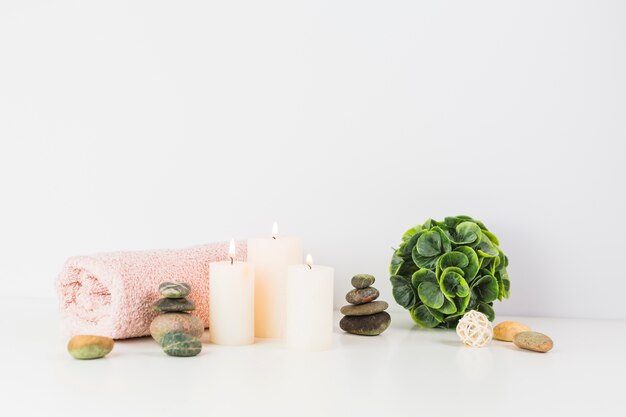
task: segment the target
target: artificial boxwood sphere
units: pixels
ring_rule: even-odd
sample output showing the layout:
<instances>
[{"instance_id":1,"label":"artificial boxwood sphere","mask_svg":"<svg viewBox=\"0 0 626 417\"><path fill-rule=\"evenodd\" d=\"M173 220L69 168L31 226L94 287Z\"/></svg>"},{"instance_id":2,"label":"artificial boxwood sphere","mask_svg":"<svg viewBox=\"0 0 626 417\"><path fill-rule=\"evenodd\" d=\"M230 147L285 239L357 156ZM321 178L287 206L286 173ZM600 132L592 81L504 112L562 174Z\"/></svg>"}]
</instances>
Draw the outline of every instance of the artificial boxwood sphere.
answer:
<instances>
[{"instance_id":1,"label":"artificial boxwood sphere","mask_svg":"<svg viewBox=\"0 0 626 417\"><path fill-rule=\"evenodd\" d=\"M469 310L474 310L484 313L492 322L496 316L492 306L494 301L509 297L510 289L510 281L507 271L508 259L500 248L498 238L487 229L483 223L468 216L445 217L443 223L431 219L406 231L399 246L394 252L390 265L391 281L393 288L393 295L397 303L409 311L415 323L420 326L430 328L437 327L454 328L462 316Z\"/></svg>"}]
</instances>

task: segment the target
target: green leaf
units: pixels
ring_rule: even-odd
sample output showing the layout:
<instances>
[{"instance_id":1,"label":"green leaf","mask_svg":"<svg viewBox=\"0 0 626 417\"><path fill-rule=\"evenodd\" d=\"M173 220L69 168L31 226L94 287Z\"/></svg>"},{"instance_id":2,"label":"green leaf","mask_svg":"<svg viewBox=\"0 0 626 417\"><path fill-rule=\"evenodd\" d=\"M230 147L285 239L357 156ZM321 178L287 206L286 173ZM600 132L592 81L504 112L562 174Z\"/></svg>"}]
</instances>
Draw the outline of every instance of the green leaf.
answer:
<instances>
[{"instance_id":1,"label":"green leaf","mask_svg":"<svg viewBox=\"0 0 626 417\"><path fill-rule=\"evenodd\" d=\"M489 270L489 266L490 266L493 260L493 258L486 258L482 256L478 256L479 258L480 263L480 267L481 271L483 269L487 271Z\"/></svg>"},{"instance_id":2,"label":"green leaf","mask_svg":"<svg viewBox=\"0 0 626 417\"><path fill-rule=\"evenodd\" d=\"M469 295L470 290L467 283L462 276L463 272L459 268L449 267L442 272L440 280L440 287L442 292L447 296L451 298L457 297L465 297Z\"/></svg>"},{"instance_id":3,"label":"green leaf","mask_svg":"<svg viewBox=\"0 0 626 417\"><path fill-rule=\"evenodd\" d=\"M462 269L468 265L469 261L467 257L464 253L457 251L452 251L442 255L438 261L438 265L441 270L444 270L449 267L457 267Z\"/></svg>"},{"instance_id":4,"label":"green leaf","mask_svg":"<svg viewBox=\"0 0 626 417\"><path fill-rule=\"evenodd\" d=\"M444 303L444 297L438 285L434 283L430 282L422 282L418 288L418 293L419 297L423 304L427 306L435 309L439 309Z\"/></svg>"},{"instance_id":5,"label":"green leaf","mask_svg":"<svg viewBox=\"0 0 626 417\"><path fill-rule=\"evenodd\" d=\"M402 239L404 241L410 240L414 235L424 229L422 227L421 225L417 225L417 226L411 228L406 231L403 236Z\"/></svg>"},{"instance_id":6,"label":"green leaf","mask_svg":"<svg viewBox=\"0 0 626 417\"><path fill-rule=\"evenodd\" d=\"M475 292L471 291L470 293L469 300L467 307L468 310L472 310L476 309L477 306L480 301L479 295Z\"/></svg>"},{"instance_id":7,"label":"green leaf","mask_svg":"<svg viewBox=\"0 0 626 417\"><path fill-rule=\"evenodd\" d=\"M457 225L461 223L466 220L460 218L457 216L450 216L444 218L444 223L450 228L456 228Z\"/></svg>"},{"instance_id":8,"label":"green leaf","mask_svg":"<svg viewBox=\"0 0 626 417\"><path fill-rule=\"evenodd\" d=\"M458 245L470 244L476 241L480 238L481 233L481 229L476 223L468 221L464 221L456 226L452 241Z\"/></svg>"},{"instance_id":9,"label":"green leaf","mask_svg":"<svg viewBox=\"0 0 626 417\"><path fill-rule=\"evenodd\" d=\"M422 327L429 328L433 328L442 322L443 318L440 313L438 313L429 308L425 305L420 305L410 311L412 317L415 323Z\"/></svg>"},{"instance_id":10,"label":"green leaf","mask_svg":"<svg viewBox=\"0 0 626 417\"><path fill-rule=\"evenodd\" d=\"M503 269L506 268L507 261L506 256L503 251L498 248L498 255L497 260L498 258L498 263L496 269L497 270Z\"/></svg>"},{"instance_id":11,"label":"green leaf","mask_svg":"<svg viewBox=\"0 0 626 417\"><path fill-rule=\"evenodd\" d=\"M498 285L498 300L501 301L504 297L504 286L501 274L501 271L497 271L494 275Z\"/></svg>"},{"instance_id":12,"label":"green leaf","mask_svg":"<svg viewBox=\"0 0 626 417\"><path fill-rule=\"evenodd\" d=\"M471 216L463 215L458 215L457 217L460 219L468 221L475 221Z\"/></svg>"},{"instance_id":13,"label":"green leaf","mask_svg":"<svg viewBox=\"0 0 626 417\"><path fill-rule=\"evenodd\" d=\"M401 246L402 253L401 256L405 258L411 256L419 238L423 232L419 231Z\"/></svg>"},{"instance_id":14,"label":"green leaf","mask_svg":"<svg viewBox=\"0 0 626 417\"><path fill-rule=\"evenodd\" d=\"M457 307L454 302L450 299L446 297L444 297L444 302L442 306L439 309L440 312L447 315L456 313L457 311Z\"/></svg>"},{"instance_id":15,"label":"green leaf","mask_svg":"<svg viewBox=\"0 0 626 417\"><path fill-rule=\"evenodd\" d=\"M399 256L398 251L394 251L390 264L389 270L391 275L394 275L398 274L398 270L403 262L403 259Z\"/></svg>"},{"instance_id":16,"label":"green leaf","mask_svg":"<svg viewBox=\"0 0 626 417\"><path fill-rule=\"evenodd\" d=\"M480 241L475 247L478 254L484 257L489 258L493 258L497 257L499 253L498 250L485 234L481 234Z\"/></svg>"},{"instance_id":17,"label":"green leaf","mask_svg":"<svg viewBox=\"0 0 626 417\"><path fill-rule=\"evenodd\" d=\"M460 284L457 288L456 295L459 297L465 297L469 295L470 293L469 285L467 283L464 278L461 278L460 283Z\"/></svg>"},{"instance_id":18,"label":"green leaf","mask_svg":"<svg viewBox=\"0 0 626 417\"><path fill-rule=\"evenodd\" d=\"M430 270L426 269L421 269L412 274L411 282L414 288L418 288L422 282L430 282L438 285L438 282L435 273Z\"/></svg>"},{"instance_id":19,"label":"green leaf","mask_svg":"<svg viewBox=\"0 0 626 417\"><path fill-rule=\"evenodd\" d=\"M418 270L418 268L411 259L408 261L404 261L399 265L398 269L394 275L396 275L411 276L414 272Z\"/></svg>"},{"instance_id":20,"label":"green leaf","mask_svg":"<svg viewBox=\"0 0 626 417\"><path fill-rule=\"evenodd\" d=\"M481 276L486 275L490 275L490 268L481 268L479 271L478 275Z\"/></svg>"},{"instance_id":21,"label":"green leaf","mask_svg":"<svg viewBox=\"0 0 626 417\"><path fill-rule=\"evenodd\" d=\"M435 225L433 220L431 219L427 219L423 224L423 229L425 230L429 230Z\"/></svg>"},{"instance_id":22,"label":"green leaf","mask_svg":"<svg viewBox=\"0 0 626 417\"><path fill-rule=\"evenodd\" d=\"M431 220L434 229L435 225L436 226L444 230L445 230L449 227L444 223L446 222L441 222L433 220Z\"/></svg>"},{"instance_id":23,"label":"green leaf","mask_svg":"<svg viewBox=\"0 0 626 417\"><path fill-rule=\"evenodd\" d=\"M497 237L492 233L485 229L481 229L482 233L487 236L490 241L496 246L500 245L499 244L499 241Z\"/></svg>"},{"instance_id":24,"label":"green leaf","mask_svg":"<svg viewBox=\"0 0 626 417\"><path fill-rule=\"evenodd\" d=\"M398 304L407 309L412 308L415 304L417 295L415 290L411 284L411 281L406 277L398 275L395 275L390 278L392 285L392 293L394 298Z\"/></svg>"},{"instance_id":25,"label":"green leaf","mask_svg":"<svg viewBox=\"0 0 626 417\"><path fill-rule=\"evenodd\" d=\"M444 320L443 326L446 328L450 329L454 329L457 327L458 323L462 316L462 313L461 315L457 314L454 314L454 315L446 317Z\"/></svg>"},{"instance_id":26,"label":"green leaf","mask_svg":"<svg viewBox=\"0 0 626 417\"><path fill-rule=\"evenodd\" d=\"M441 238L440 234L436 231L426 231L420 235L416 245L417 251L421 256L428 257L432 257L441 254L443 251Z\"/></svg>"},{"instance_id":27,"label":"green leaf","mask_svg":"<svg viewBox=\"0 0 626 417\"><path fill-rule=\"evenodd\" d=\"M465 296L467 297L457 297L455 300L455 304L457 308L457 314L462 314L465 312L468 307L470 300L470 296Z\"/></svg>"},{"instance_id":28,"label":"green leaf","mask_svg":"<svg viewBox=\"0 0 626 417\"><path fill-rule=\"evenodd\" d=\"M493 308L493 307L488 304L484 303L479 303L478 306L477 311L481 312L487 316L489 320L493 322L495 318L495 312Z\"/></svg>"},{"instance_id":29,"label":"green leaf","mask_svg":"<svg viewBox=\"0 0 626 417\"><path fill-rule=\"evenodd\" d=\"M500 290L501 292L502 297L507 298L509 297L510 293L510 282L507 270L503 269L498 272L498 273L502 282L502 285Z\"/></svg>"},{"instance_id":30,"label":"green leaf","mask_svg":"<svg viewBox=\"0 0 626 417\"><path fill-rule=\"evenodd\" d=\"M423 268L430 269L434 269L440 255L439 254L431 257L426 256L422 256L418 251L416 246L414 246L412 254L412 260L418 267Z\"/></svg>"},{"instance_id":31,"label":"green leaf","mask_svg":"<svg viewBox=\"0 0 626 417\"><path fill-rule=\"evenodd\" d=\"M490 275L485 275L475 281L471 288L472 292L476 294L479 300L485 303L493 301L498 297L499 291L499 287L496 278Z\"/></svg>"},{"instance_id":32,"label":"green leaf","mask_svg":"<svg viewBox=\"0 0 626 417\"><path fill-rule=\"evenodd\" d=\"M441 239L442 245L442 251L445 253L452 251L451 242L448 236L444 230L440 227L434 227L430 230L438 232L439 234Z\"/></svg>"},{"instance_id":33,"label":"green leaf","mask_svg":"<svg viewBox=\"0 0 626 417\"><path fill-rule=\"evenodd\" d=\"M492 272L495 273L495 272L499 267L499 266L502 261L499 255L497 257L493 258L493 262L492 263L493 267L492 268Z\"/></svg>"},{"instance_id":34,"label":"green leaf","mask_svg":"<svg viewBox=\"0 0 626 417\"><path fill-rule=\"evenodd\" d=\"M507 279L503 279L504 291L504 296L505 298L509 298L510 292L510 280Z\"/></svg>"},{"instance_id":35,"label":"green leaf","mask_svg":"<svg viewBox=\"0 0 626 417\"><path fill-rule=\"evenodd\" d=\"M456 228L460 223L468 221L474 222L476 221L469 216L461 215L456 216L444 217L444 223L450 228Z\"/></svg>"},{"instance_id":36,"label":"green leaf","mask_svg":"<svg viewBox=\"0 0 626 417\"><path fill-rule=\"evenodd\" d=\"M445 269L449 272L454 272L463 276L464 273L462 269L457 267L449 267ZM445 273L445 270L444 271Z\"/></svg>"},{"instance_id":37,"label":"green leaf","mask_svg":"<svg viewBox=\"0 0 626 417\"><path fill-rule=\"evenodd\" d=\"M460 246L456 248L455 247L455 251L460 252L464 254L468 260L468 264L462 268L464 272L464 278L469 282L475 277L479 269L479 261L478 256L475 251L471 248L467 246Z\"/></svg>"}]
</instances>

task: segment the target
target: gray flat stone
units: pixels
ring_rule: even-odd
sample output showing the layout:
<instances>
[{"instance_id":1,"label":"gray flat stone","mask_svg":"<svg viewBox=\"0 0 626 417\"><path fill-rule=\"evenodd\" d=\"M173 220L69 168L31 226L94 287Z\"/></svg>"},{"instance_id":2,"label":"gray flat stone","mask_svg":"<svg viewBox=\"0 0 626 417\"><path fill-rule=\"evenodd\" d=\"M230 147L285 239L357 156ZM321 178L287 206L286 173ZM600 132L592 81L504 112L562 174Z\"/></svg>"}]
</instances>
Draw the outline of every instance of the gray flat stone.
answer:
<instances>
[{"instance_id":1,"label":"gray flat stone","mask_svg":"<svg viewBox=\"0 0 626 417\"><path fill-rule=\"evenodd\" d=\"M191 288L189 284L181 282L164 282L159 285L159 292L163 297L176 299L179 298L184 298L190 294Z\"/></svg>"},{"instance_id":2,"label":"gray flat stone","mask_svg":"<svg viewBox=\"0 0 626 417\"><path fill-rule=\"evenodd\" d=\"M166 312L178 312L191 311L195 309L195 305L191 300L184 298L161 298L155 302L152 306L153 310L161 313Z\"/></svg>"},{"instance_id":3,"label":"gray flat stone","mask_svg":"<svg viewBox=\"0 0 626 417\"><path fill-rule=\"evenodd\" d=\"M374 301L369 303L357 305L346 305L340 308L341 313L346 316L360 316L376 314L385 310L388 308L388 303L384 301Z\"/></svg>"}]
</instances>

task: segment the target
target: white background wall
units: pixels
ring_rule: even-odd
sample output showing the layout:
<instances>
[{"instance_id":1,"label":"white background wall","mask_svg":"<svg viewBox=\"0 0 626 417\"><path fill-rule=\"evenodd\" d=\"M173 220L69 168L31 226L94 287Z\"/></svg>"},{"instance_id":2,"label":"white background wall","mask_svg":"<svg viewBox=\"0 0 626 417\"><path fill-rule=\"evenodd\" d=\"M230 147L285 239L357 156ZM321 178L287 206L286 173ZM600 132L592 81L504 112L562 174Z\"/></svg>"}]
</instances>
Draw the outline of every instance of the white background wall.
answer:
<instances>
[{"instance_id":1,"label":"white background wall","mask_svg":"<svg viewBox=\"0 0 626 417\"><path fill-rule=\"evenodd\" d=\"M0 1L0 277L12 293L52 296L55 276L67 256L99 251L186 246L210 241L269 234L273 220L278 220L283 234L300 235L318 263L336 266L336 302L338 306L354 272L375 273L384 300L392 301L386 266L392 250L406 228L427 218L466 213L481 219L498 235L511 261L512 299L496 306L497 313L626 319L622 305L626 291L625 255L626 93L626 3L619 1L336 1L97 1Z\"/></svg>"}]
</instances>

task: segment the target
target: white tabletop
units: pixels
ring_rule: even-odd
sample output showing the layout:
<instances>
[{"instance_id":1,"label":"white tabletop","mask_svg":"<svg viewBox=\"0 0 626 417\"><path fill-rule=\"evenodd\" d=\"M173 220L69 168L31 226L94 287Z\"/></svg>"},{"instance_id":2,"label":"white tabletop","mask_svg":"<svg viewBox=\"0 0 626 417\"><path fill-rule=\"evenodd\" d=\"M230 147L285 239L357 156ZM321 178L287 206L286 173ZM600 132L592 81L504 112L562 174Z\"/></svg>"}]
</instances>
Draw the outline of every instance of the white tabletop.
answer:
<instances>
[{"instance_id":1,"label":"white tabletop","mask_svg":"<svg viewBox=\"0 0 626 417\"><path fill-rule=\"evenodd\" d=\"M523 351L509 343L494 341L488 348L474 349L461 345L454 331L417 329L406 311L392 312L392 325L382 336L364 337L345 334L336 327L333 348L323 352L300 352L287 350L280 341L260 340L252 346L228 347L205 344L200 355L193 358L169 358L151 338L117 341L112 353L102 360L84 361L74 360L66 351L67 338L60 328L55 301L51 299L1 298L0 313L3 338L0 348L0 395L3 411L11 409L14 415L116 416L133 414L151 416L241 416L245 415L310 416L484 416L499 412L506 416L581 415L607 415L624 407L623 379L626 374L626 322L538 318L498 317L497 322L506 319L519 320L553 337L555 348L546 354Z\"/></svg>"}]
</instances>

